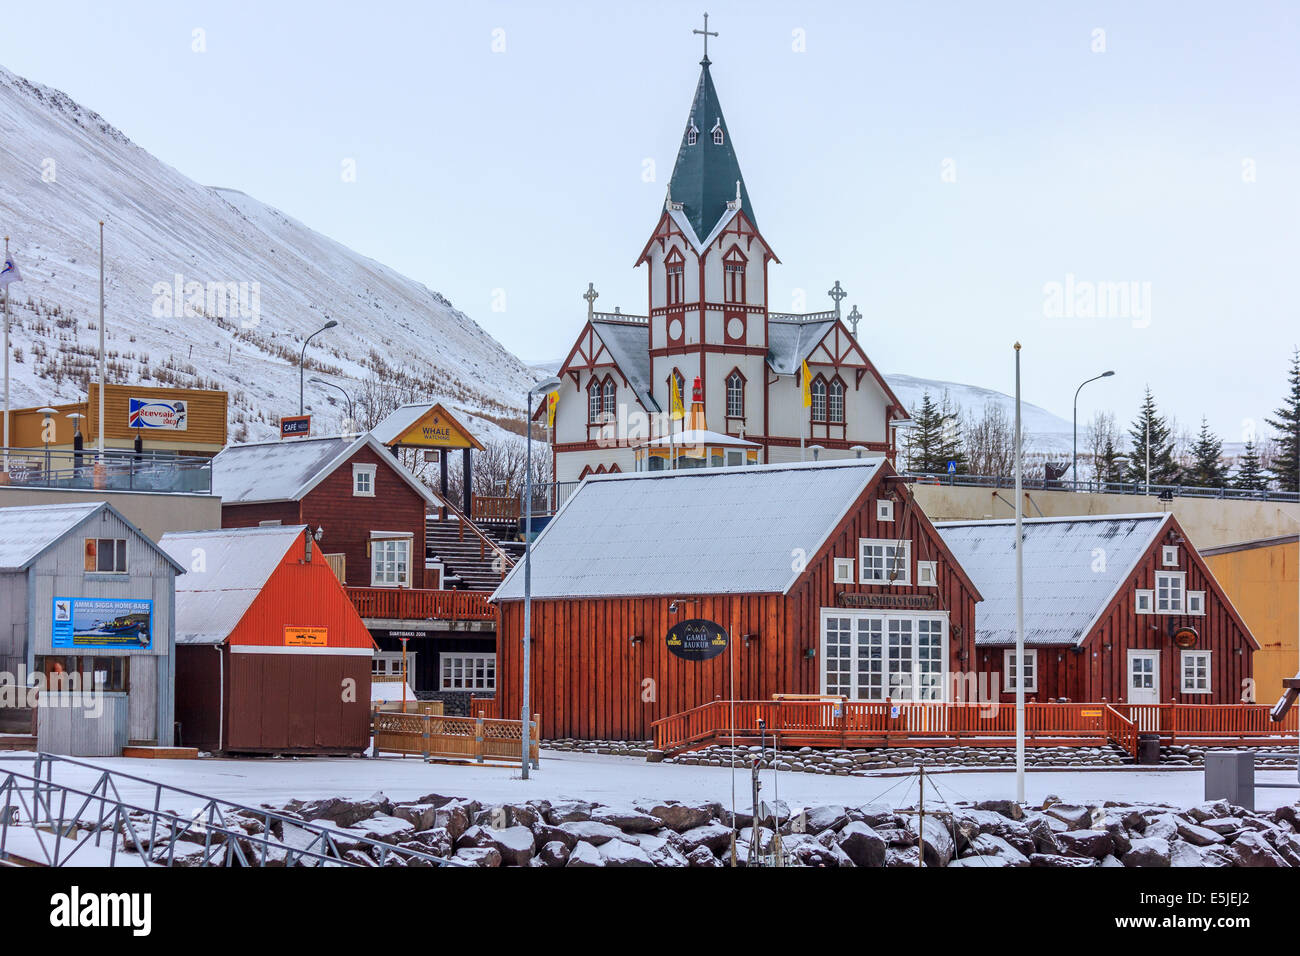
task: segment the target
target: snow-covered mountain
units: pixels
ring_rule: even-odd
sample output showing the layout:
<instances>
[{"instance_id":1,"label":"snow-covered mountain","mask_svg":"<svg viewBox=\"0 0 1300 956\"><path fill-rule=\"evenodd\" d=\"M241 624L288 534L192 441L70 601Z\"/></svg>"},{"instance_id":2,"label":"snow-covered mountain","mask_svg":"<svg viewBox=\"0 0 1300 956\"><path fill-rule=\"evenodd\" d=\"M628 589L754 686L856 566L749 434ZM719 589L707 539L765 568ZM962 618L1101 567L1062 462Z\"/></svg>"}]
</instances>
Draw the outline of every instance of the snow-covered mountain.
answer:
<instances>
[{"instance_id":1,"label":"snow-covered mountain","mask_svg":"<svg viewBox=\"0 0 1300 956\"><path fill-rule=\"evenodd\" d=\"M380 390L387 401L424 395L485 416L480 422L521 418L521 395L532 379L527 367L442 296L240 192L200 185L153 157L99 116L57 91L0 70L0 222L24 281L12 287L12 400L16 408L82 398L97 353L98 219L106 220L106 330L111 380L146 384L225 388L230 394L231 439L270 438L280 415L297 413L298 357L304 338L332 319L340 324L311 341L306 372L339 383L360 404ZM346 414L344 399L334 390L308 384L305 402L318 417L317 431L338 429Z\"/></svg>"}]
</instances>

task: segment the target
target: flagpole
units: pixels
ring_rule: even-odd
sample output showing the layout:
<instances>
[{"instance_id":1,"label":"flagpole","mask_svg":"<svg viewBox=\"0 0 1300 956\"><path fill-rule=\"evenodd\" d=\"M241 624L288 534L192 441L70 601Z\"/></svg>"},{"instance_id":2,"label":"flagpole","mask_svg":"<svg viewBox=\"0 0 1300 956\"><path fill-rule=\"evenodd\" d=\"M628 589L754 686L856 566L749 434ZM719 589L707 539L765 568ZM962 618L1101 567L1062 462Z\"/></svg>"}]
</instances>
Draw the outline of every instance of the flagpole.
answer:
<instances>
[{"instance_id":1,"label":"flagpole","mask_svg":"<svg viewBox=\"0 0 1300 956\"><path fill-rule=\"evenodd\" d=\"M1015 554L1016 576L1016 654L1014 671L1016 676L1016 726L1015 735L1016 757L1016 799L1019 804L1025 802L1025 692L1023 675L1024 667L1024 602L1022 461L1020 343L1015 342Z\"/></svg>"},{"instance_id":2,"label":"flagpole","mask_svg":"<svg viewBox=\"0 0 1300 956\"><path fill-rule=\"evenodd\" d=\"M99 379L97 421L96 425L98 458L102 463L104 455L104 395L106 383L106 365L104 308L104 223L101 219L99 223L100 246L99 251Z\"/></svg>"}]
</instances>

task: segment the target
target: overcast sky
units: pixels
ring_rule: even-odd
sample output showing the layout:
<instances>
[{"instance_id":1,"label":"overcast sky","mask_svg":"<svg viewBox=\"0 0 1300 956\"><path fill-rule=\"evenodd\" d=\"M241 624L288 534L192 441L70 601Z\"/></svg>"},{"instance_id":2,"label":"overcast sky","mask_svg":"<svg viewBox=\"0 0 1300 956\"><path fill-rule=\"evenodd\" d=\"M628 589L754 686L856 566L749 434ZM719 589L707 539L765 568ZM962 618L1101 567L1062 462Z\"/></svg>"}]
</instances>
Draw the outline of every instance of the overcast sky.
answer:
<instances>
[{"instance_id":1,"label":"overcast sky","mask_svg":"<svg viewBox=\"0 0 1300 956\"><path fill-rule=\"evenodd\" d=\"M0 29L0 64L70 94L190 178L242 190L443 293L525 360L562 358L585 318L581 292L594 280L602 308L645 311L645 276L631 267L656 221L699 71L701 9L709 7L712 69L760 228L782 261L770 274L773 309L828 308L825 292L838 278L865 316L859 338L880 369L1012 390L1012 342L1023 342L1025 398L1069 417L1075 385L1108 367L1118 374L1085 390L1079 417L1107 406L1129 421L1148 382L1162 408L1190 427L1205 414L1228 441L1279 405L1300 327L1296 280L1300 249L1300 3L1091 3L609 3L53 2L7 3ZM1135 283L1127 312L1119 316L1078 315L1100 283ZM1072 278L1078 309L1052 295Z\"/></svg>"}]
</instances>

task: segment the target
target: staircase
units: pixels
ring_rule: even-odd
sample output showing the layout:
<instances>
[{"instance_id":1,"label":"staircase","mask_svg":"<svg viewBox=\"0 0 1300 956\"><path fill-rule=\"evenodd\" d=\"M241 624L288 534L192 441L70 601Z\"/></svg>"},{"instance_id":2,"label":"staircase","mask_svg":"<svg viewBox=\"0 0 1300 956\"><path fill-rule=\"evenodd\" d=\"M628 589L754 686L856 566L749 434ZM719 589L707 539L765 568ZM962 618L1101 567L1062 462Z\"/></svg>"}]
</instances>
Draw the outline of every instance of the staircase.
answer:
<instances>
[{"instance_id":1,"label":"staircase","mask_svg":"<svg viewBox=\"0 0 1300 956\"><path fill-rule=\"evenodd\" d=\"M500 541L489 532L467 523L458 515L449 515L448 520L438 520L437 516L428 517L426 525L426 559L431 562L441 562L444 567L444 587L480 591L493 591L508 572L521 551L514 543Z\"/></svg>"}]
</instances>

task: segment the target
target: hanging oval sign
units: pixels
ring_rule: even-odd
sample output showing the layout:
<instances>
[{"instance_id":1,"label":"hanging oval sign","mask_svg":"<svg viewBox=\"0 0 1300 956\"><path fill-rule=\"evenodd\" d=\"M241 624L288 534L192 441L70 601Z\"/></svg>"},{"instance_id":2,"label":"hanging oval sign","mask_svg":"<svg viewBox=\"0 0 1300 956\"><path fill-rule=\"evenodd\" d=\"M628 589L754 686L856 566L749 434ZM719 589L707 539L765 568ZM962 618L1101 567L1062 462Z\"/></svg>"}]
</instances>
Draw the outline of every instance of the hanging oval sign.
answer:
<instances>
[{"instance_id":1,"label":"hanging oval sign","mask_svg":"<svg viewBox=\"0 0 1300 956\"><path fill-rule=\"evenodd\" d=\"M1184 649L1190 648L1196 645L1199 636L1196 629L1189 625L1184 625L1176 629L1173 634L1173 640L1177 647Z\"/></svg>"},{"instance_id":2,"label":"hanging oval sign","mask_svg":"<svg viewBox=\"0 0 1300 956\"><path fill-rule=\"evenodd\" d=\"M687 661L707 661L717 656L727 649L729 642L728 632L714 622L703 619L692 619L680 622L670 629L666 638L667 648L676 656Z\"/></svg>"}]
</instances>

